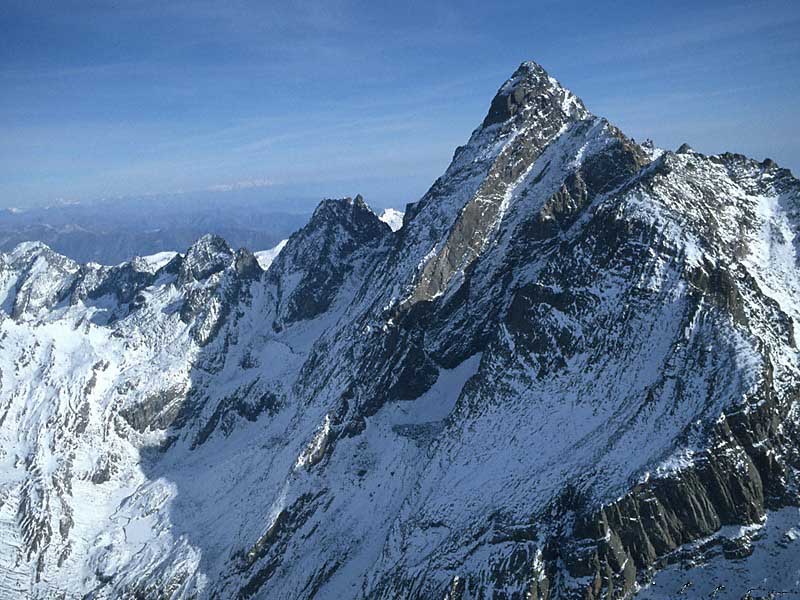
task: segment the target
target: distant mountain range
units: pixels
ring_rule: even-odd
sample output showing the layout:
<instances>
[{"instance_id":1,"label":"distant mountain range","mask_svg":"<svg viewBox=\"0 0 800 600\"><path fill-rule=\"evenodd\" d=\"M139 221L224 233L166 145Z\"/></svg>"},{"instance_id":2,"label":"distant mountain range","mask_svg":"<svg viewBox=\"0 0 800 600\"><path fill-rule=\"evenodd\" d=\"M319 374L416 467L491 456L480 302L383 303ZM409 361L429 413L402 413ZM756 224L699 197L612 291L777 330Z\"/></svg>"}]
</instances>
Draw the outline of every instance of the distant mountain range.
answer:
<instances>
[{"instance_id":1,"label":"distant mountain range","mask_svg":"<svg viewBox=\"0 0 800 600\"><path fill-rule=\"evenodd\" d=\"M204 234L211 233L225 237L235 247L245 247L257 250L271 248L305 223L317 202L305 200L281 200L264 189L253 186L189 193L133 198L122 198L56 205L44 208L0 210L0 251L9 251L23 241L41 241L56 251L77 261L114 265L133 258L165 251L179 251L186 248Z\"/></svg>"}]
</instances>

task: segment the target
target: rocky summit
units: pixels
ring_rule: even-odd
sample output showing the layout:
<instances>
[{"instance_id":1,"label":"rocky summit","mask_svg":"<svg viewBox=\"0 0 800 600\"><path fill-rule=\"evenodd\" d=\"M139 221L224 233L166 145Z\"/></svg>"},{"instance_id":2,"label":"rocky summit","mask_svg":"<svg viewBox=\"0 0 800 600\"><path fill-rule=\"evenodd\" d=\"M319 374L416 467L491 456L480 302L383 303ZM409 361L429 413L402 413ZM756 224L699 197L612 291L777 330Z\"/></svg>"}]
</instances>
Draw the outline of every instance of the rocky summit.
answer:
<instances>
[{"instance_id":1,"label":"rocky summit","mask_svg":"<svg viewBox=\"0 0 800 600\"><path fill-rule=\"evenodd\" d=\"M74 262L34 242L0 256L0 598L516 599L750 598L800 590L800 403L800 367L795 329L800 320L800 181L770 160L760 162L737 154L703 155L685 145L675 153L637 142L589 109L540 66L528 61L500 87L484 119L429 191L388 225L361 198L324 201L264 270L252 252L232 249L221 237L205 236L183 254L139 258L112 268Z\"/></svg>"}]
</instances>

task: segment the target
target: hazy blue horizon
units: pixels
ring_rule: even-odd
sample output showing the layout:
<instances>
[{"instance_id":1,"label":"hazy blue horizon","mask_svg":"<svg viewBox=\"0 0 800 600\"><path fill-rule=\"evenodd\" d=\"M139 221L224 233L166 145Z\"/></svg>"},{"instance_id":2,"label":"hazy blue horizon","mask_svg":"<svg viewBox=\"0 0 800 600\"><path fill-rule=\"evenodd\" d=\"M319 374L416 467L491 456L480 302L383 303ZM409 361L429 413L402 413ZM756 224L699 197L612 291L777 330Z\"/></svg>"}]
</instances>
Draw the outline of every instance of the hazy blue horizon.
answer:
<instances>
[{"instance_id":1,"label":"hazy blue horizon","mask_svg":"<svg viewBox=\"0 0 800 600\"><path fill-rule=\"evenodd\" d=\"M659 146L674 149L684 141L703 153L731 151L774 160L798 174L800 167L800 132L797 97L800 90L800 6L795 1L672 3L667 7L620 2L610 9L591 2L510 2L501 8L487 3L326 3L172 2L163 7L154 3L60 2L49 6L9 0L0 9L0 128L0 208L116 196L132 196L268 183L272 193L301 197L334 197L362 193L374 207L398 206L418 199L444 169L456 148L481 121L496 90L522 60L534 59L580 97L592 112L606 117L636 139L652 138Z\"/></svg>"}]
</instances>

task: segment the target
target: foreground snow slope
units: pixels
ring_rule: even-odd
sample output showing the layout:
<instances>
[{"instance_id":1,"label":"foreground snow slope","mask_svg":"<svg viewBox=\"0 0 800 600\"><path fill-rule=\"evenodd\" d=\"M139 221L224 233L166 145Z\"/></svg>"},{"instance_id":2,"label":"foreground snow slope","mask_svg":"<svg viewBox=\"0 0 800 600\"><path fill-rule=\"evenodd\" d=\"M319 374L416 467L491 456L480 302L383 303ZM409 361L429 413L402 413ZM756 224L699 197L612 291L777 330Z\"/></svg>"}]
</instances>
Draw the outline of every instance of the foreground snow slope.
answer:
<instances>
[{"instance_id":1,"label":"foreground snow slope","mask_svg":"<svg viewBox=\"0 0 800 600\"><path fill-rule=\"evenodd\" d=\"M798 355L793 331L800 317L797 239L800 184L788 171L736 155L703 156L685 147L675 154L636 143L585 106L535 63L524 63L499 90L484 121L423 198L407 207L400 229L388 226L360 198L324 201L264 270L255 256L208 235L168 261L140 259L114 267L76 264L40 244L24 244L0 258L0 593L3 597L286 598L621 598L637 593L662 568L645 594L656 594L680 560L701 564L704 540L725 534L744 557L754 545L742 539L764 523L782 522L796 504ZM744 567L753 579L769 566L755 551ZM726 572L726 557L713 555L714 572Z\"/></svg>"}]
</instances>

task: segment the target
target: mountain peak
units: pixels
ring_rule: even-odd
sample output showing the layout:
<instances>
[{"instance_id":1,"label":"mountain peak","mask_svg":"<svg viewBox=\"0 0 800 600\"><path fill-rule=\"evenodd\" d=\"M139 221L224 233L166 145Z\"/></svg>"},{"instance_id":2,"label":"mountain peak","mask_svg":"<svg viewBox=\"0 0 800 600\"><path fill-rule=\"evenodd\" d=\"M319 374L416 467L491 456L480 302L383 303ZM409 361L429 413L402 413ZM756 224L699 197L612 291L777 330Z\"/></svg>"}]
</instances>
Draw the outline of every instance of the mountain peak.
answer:
<instances>
[{"instance_id":1,"label":"mountain peak","mask_svg":"<svg viewBox=\"0 0 800 600\"><path fill-rule=\"evenodd\" d=\"M492 102L488 113L483 123L483 127L505 122L520 117L524 120L529 116L547 112L547 108L559 110L569 117L586 118L590 114L580 99L565 88L540 65L533 61L525 61L516 69L512 75L499 89Z\"/></svg>"},{"instance_id":2,"label":"mountain peak","mask_svg":"<svg viewBox=\"0 0 800 600\"><path fill-rule=\"evenodd\" d=\"M529 61L521 64L499 89L481 126L474 131L468 143L458 148L448 169L417 205L407 209L409 223L426 210L429 229L423 235L416 260L423 265L418 281L407 301L412 304L421 299L431 299L443 293L453 275L464 271L483 250L489 247L489 239L496 231L513 197L515 188L524 181L541 153L571 126L594 118L581 101L536 63ZM474 186L464 186L465 181L475 182ZM582 131L586 134L590 131L587 125ZM440 242L446 231L446 242Z\"/></svg>"},{"instance_id":3,"label":"mountain peak","mask_svg":"<svg viewBox=\"0 0 800 600\"><path fill-rule=\"evenodd\" d=\"M403 224L404 213L403 212L393 208L387 208L380 214L379 218L391 228L393 232L402 228Z\"/></svg>"},{"instance_id":4,"label":"mountain peak","mask_svg":"<svg viewBox=\"0 0 800 600\"><path fill-rule=\"evenodd\" d=\"M551 78L547 71L538 63L532 60L528 60L522 62L512 75L512 79L521 77L538 80L547 80Z\"/></svg>"},{"instance_id":5,"label":"mountain peak","mask_svg":"<svg viewBox=\"0 0 800 600\"><path fill-rule=\"evenodd\" d=\"M26 241L18 244L9 252L6 255L9 260L16 261L30 261L35 257L41 255L55 255L56 253L47 245L40 241Z\"/></svg>"},{"instance_id":6,"label":"mountain peak","mask_svg":"<svg viewBox=\"0 0 800 600\"><path fill-rule=\"evenodd\" d=\"M303 230L307 232L325 230L339 225L359 237L372 238L381 237L387 227L364 201L363 197L359 194L355 198L347 197L340 199L323 199L315 210L308 224Z\"/></svg>"},{"instance_id":7,"label":"mountain peak","mask_svg":"<svg viewBox=\"0 0 800 600\"><path fill-rule=\"evenodd\" d=\"M391 236L391 228L379 219L359 195L354 198L326 199L321 201L306 226L291 236L268 271L268 277L279 285L282 302L279 317L273 326L276 332L292 322L312 319L329 310L344 283L354 269L353 255L357 253L369 254L376 246ZM286 285L289 275L292 280L290 285Z\"/></svg>"},{"instance_id":8,"label":"mountain peak","mask_svg":"<svg viewBox=\"0 0 800 600\"><path fill-rule=\"evenodd\" d=\"M218 235L206 234L200 238L189 248L183 262L183 269L184 279L191 279L202 280L222 270L230 264L234 256L234 252L225 240Z\"/></svg>"}]
</instances>

